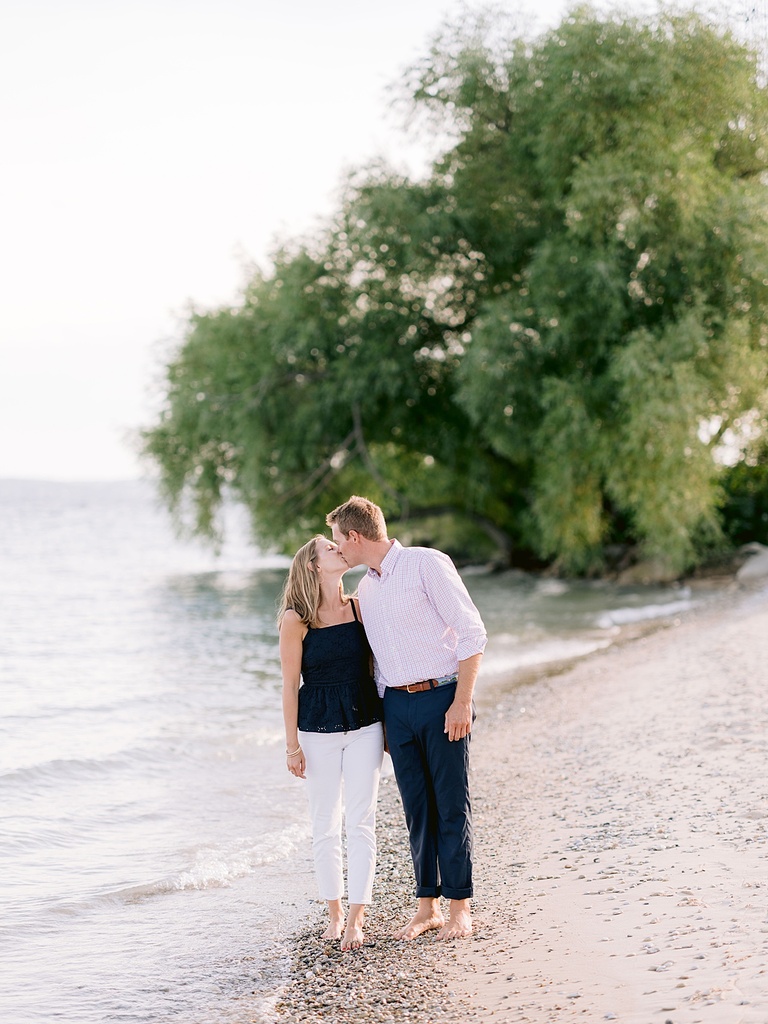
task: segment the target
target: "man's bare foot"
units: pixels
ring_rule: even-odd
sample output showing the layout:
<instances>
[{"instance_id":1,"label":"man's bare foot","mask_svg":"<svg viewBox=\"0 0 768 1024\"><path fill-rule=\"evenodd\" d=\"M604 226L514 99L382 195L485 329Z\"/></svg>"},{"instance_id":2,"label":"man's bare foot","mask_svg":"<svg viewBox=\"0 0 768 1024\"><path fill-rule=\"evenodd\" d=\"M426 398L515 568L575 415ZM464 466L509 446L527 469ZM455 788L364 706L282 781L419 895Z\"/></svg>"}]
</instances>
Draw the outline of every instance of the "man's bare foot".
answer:
<instances>
[{"instance_id":1,"label":"man's bare foot","mask_svg":"<svg viewBox=\"0 0 768 1024\"><path fill-rule=\"evenodd\" d=\"M325 939L335 940L340 938L344 932L345 922L345 917L340 900L328 900L329 923L321 937Z\"/></svg>"},{"instance_id":2,"label":"man's bare foot","mask_svg":"<svg viewBox=\"0 0 768 1024\"><path fill-rule=\"evenodd\" d=\"M450 900L449 921L445 923L436 936L437 940L447 940L472 936L473 928L469 900Z\"/></svg>"},{"instance_id":3,"label":"man's bare foot","mask_svg":"<svg viewBox=\"0 0 768 1024\"><path fill-rule=\"evenodd\" d=\"M408 923L394 934L395 939L411 940L427 931L442 928L445 921L436 899L420 898L418 910Z\"/></svg>"}]
</instances>

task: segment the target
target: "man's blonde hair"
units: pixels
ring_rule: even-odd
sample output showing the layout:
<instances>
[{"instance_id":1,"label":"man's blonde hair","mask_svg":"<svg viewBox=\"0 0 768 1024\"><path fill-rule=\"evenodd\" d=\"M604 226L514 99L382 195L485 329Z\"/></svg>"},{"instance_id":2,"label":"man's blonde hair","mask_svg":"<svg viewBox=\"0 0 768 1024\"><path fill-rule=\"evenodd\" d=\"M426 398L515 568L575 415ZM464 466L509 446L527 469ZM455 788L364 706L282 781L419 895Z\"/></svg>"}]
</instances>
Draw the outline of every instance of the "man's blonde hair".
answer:
<instances>
[{"instance_id":1,"label":"man's blonde hair","mask_svg":"<svg viewBox=\"0 0 768 1024\"><path fill-rule=\"evenodd\" d=\"M350 530L354 530L367 540L374 541L381 541L387 538L386 520L380 507L365 497L353 495L346 502L339 506L327 515L326 522L329 526L337 525L345 537L349 537Z\"/></svg>"}]
</instances>

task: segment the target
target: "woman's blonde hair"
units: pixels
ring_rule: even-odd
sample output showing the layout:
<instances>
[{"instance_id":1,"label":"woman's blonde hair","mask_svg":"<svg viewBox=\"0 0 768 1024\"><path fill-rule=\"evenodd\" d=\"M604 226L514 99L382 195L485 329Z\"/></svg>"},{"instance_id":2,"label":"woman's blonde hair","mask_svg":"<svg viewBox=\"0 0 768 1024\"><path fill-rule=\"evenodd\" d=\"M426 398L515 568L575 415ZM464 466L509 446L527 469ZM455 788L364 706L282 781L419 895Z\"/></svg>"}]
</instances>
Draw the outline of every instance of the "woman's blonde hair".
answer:
<instances>
[{"instance_id":1,"label":"woman's blonde hair","mask_svg":"<svg viewBox=\"0 0 768 1024\"><path fill-rule=\"evenodd\" d=\"M319 610L321 602L320 576L315 566L317 543L327 543L328 539L318 533L302 546L294 556L282 591L277 618L278 629L280 628L286 611L291 608L307 626L315 627L319 626ZM343 585L340 579L339 588L343 602L349 599L344 595Z\"/></svg>"}]
</instances>

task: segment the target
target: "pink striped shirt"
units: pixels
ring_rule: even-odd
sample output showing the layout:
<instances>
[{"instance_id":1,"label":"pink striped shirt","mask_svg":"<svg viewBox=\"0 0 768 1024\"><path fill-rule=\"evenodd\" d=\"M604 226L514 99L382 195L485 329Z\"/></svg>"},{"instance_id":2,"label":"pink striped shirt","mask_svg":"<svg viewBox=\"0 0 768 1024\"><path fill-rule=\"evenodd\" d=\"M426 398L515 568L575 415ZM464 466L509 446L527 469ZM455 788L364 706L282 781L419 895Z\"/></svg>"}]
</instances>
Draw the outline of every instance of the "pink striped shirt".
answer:
<instances>
[{"instance_id":1,"label":"pink striped shirt","mask_svg":"<svg viewBox=\"0 0 768 1024\"><path fill-rule=\"evenodd\" d=\"M487 638L482 620L450 558L440 551L421 547L404 548L396 539L381 563L381 576L370 567L358 586L359 601L365 628L374 656L375 679L381 696L387 686L395 686L457 673L458 662L483 652Z\"/></svg>"}]
</instances>

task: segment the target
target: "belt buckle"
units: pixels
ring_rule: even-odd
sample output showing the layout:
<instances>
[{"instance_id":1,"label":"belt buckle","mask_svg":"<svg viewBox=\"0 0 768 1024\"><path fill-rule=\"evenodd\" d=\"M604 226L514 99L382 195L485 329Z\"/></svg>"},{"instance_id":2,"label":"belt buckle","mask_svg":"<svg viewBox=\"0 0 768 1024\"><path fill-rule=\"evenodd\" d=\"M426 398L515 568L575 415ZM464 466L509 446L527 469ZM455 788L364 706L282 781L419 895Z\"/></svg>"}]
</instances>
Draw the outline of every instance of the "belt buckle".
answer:
<instances>
[{"instance_id":1,"label":"belt buckle","mask_svg":"<svg viewBox=\"0 0 768 1024\"><path fill-rule=\"evenodd\" d=\"M436 688L439 685L436 679L427 679L406 685L406 689L408 693L422 692L425 688L424 683L429 684L429 690ZM414 686L414 690L410 688Z\"/></svg>"}]
</instances>

